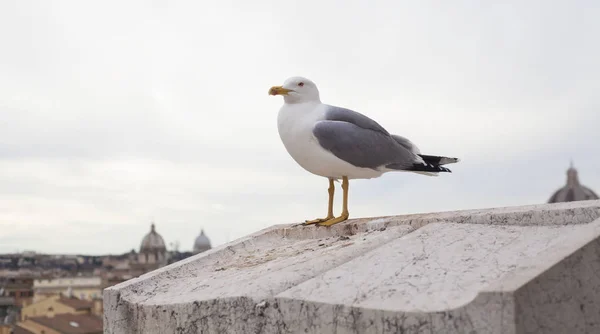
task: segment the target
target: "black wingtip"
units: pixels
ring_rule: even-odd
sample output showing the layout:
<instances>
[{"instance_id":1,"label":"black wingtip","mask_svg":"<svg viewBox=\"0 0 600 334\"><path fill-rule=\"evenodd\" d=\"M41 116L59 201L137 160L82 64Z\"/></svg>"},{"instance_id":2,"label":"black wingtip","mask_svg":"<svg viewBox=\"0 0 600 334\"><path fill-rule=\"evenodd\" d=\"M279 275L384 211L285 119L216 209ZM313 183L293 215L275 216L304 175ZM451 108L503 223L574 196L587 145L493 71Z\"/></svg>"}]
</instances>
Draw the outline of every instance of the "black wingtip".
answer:
<instances>
[{"instance_id":1,"label":"black wingtip","mask_svg":"<svg viewBox=\"0 0 600 334\"><path fill-rule=\"evenodd\" d=\"M443 172L452 173L452 171L448 168L426 162L422 163L415 163L411 166L392 164L386 166L387 168L399 170L418 172L438 173Z\"/></svg>"},{"instance_id":2,"label":"black wingtip","mask_svg":"<svg viewBox=\"0 0 600 334\"><path fill-rule=\"evenodd\" d=\"M416 163L408 169L406 169L410 171L427 172L431 172L435 173L444 172L451 173L453 172L449 169L441 166L428 163Z\"/></svg>"},{"instance_id":3,"label":"black wingtip","mask_svg":"<svg viewBox=\"0 0 600 334\"><path fill-rule=\"evenodd\" d=\"M420 157L427 163L429 163L435 165L440 165L451 164L460 162L460 158L450 157L441 156L427 155L419 154Z\"/></svg>"}]
</instances>

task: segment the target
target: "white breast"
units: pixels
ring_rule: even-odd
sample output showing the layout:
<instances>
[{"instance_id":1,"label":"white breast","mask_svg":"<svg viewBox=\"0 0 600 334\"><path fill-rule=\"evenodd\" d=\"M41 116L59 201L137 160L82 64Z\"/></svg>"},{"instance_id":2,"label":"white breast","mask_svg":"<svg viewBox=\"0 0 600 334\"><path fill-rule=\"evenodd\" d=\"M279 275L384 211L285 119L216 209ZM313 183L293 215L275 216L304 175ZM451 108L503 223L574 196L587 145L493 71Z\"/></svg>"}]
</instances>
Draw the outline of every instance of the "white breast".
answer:
<instances>
[{"instance_id":1,"label":"white breast","mask_svg":"<svg viewBox=\"0 0 600 334\"><path fill-rule=\"evenodd\" d=\"M293 159L302 167L311 173L325 177L340 178L344 176L351 178L370 178L380 176L381 172L363 168L358 168L338 158L320 146L312 131L316 122L324 119L326 109L325 105L318 103L303 103L301 104L284 104L281 108L278 115L278 129L280 137L286 149Z\"/></svg>"}]
</instances>

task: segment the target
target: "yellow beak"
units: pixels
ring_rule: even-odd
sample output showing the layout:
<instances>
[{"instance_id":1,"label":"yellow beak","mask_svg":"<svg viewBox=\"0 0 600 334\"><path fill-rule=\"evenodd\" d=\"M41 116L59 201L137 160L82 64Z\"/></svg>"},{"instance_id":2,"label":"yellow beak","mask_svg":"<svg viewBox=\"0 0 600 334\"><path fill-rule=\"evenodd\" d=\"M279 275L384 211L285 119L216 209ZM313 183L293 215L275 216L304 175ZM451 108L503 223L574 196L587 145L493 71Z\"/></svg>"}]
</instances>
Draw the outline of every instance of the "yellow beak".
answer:
<instances>
[{"instance_id":1,"label":"yellow beak","mask_svg":"<svg viewBox=\"0 0 600 334\"><path fill-rule=\"evenodd\" d=\"M291 90L284 88L281 86L274 86L269 89L269 95L287 95Z\"/></svg>"}]
</instances>

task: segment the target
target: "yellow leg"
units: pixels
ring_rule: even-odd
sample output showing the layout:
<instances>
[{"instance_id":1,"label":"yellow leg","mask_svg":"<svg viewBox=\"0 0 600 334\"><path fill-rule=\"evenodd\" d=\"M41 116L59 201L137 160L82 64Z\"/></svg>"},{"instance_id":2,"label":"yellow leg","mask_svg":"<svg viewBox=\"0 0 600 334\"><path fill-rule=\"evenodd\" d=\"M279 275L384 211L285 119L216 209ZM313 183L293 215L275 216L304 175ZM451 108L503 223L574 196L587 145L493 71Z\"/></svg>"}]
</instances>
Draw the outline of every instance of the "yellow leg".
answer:
<instances>
[{"instance_id":1,"label":"yellow leg","mask_svg":"<svg viewBox=\"0 0 600 334\"><path fill-rule=\"evenodd\" d=\"M321 218L308 221L308 220L303 224L305 225L315 224L327 221L333 218L334 218L333 209L334 192L335 190L334 183L333 179L329 178L329 185L328 192L329 196L328 207L327 217L325 218Z\"/></svg>"},{"instance_id":2,"label":"yellow leg","mask_svg":"<svg viewBox=\"0 0 600 334\"><path fill-rule=\"evenodd\" d=\"M349 185L348 178L344 176L343 179L342 185L343 193L343 209L342 214L338 217L330 219L324 222L318 223L318 226L330 226L344 221L348 219L349 215L348 206L348 197Z\"/></svg>"}]
</instances>

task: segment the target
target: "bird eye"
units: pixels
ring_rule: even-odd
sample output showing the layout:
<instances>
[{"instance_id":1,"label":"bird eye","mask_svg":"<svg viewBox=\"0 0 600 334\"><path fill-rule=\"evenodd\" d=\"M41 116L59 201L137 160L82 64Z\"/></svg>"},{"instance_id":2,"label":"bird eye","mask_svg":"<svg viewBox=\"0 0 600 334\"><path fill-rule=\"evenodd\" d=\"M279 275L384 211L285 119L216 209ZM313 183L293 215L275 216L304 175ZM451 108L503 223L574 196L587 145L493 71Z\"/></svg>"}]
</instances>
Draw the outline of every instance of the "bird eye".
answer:
<instances>
[{"instance_id":1,"label":"bird eye","mask_svg":"<svg viewBox=\"0 0 600 334\"><path fill-rule=\"evenodd\" d=\"M297 83L299 84L297 85L301 87L305 85L304 84L303 82L299 82L301 83Z\"/></svg>"}]
</instances>

